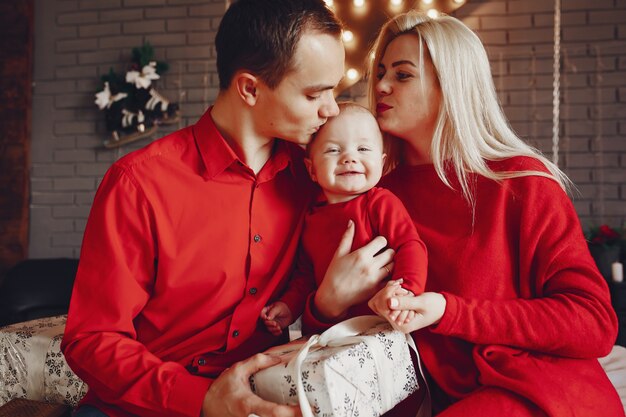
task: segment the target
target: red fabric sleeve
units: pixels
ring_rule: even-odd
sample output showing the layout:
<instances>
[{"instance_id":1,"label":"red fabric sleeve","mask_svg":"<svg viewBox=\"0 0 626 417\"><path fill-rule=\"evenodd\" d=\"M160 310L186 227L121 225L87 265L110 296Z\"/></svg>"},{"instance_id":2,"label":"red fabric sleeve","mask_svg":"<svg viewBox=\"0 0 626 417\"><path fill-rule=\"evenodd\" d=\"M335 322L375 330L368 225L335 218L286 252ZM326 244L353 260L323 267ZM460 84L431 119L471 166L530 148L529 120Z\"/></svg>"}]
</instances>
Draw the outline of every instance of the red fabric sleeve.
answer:
<instances>
[{"instance_id":1,"label":"red fabric sleeve","mask_svg":"<svg viewBox=\"0 0 626 417\"><path fill-rule=\"evenodd\" d=\"M394 263L392 274L393 280L403 278L403 288L411 291L416 295L423 293L426 285L428 260L426 246L419 236L412 219L401 201L389 191L384 189L378 189L378 191L370 201L370 206L368 210L372 222L380 235L386 237L389 247L395 250Z\"/></svg>"},{"instance_id":2,"label":"red fabric sleeve","mask_svg":"<svg viewBox=\"0 0 626 417\"><path fill-rule=\"evenodd\" d=\"M519 285L522 293L531 294L527 299L497 300L476 300L463 298L449 293L444 293L447 305L443 318L437 326L430 327L433 332L461 338L476 344L499 344L568 357L588 358L604 356L609 352L616 338L617 328L616 316L611 306L607 284L600 275L590 255L577 217L571 201L555 181L543 177L531 176L508 180L515 185L513 203L519 215L510 218L510 227L519 229Z\"/></svg>"},{"instance_id":3,"label":"red fabric sleeve","mask_svg":"<svg viewBox=\"0 0 626 417\"><path fill-rule=\"evenodd\" d=\"M150 296L154 277L155 242L151 211L142 192L121 168L115 165L106 174L96 195L85 232L79 268L74 287L62 348L69 365L103 401L137 415L166 416L198 416L206 393L212 381L206 378L191 375L182 365L174 362L164 362L147 350L143 344L137 341L133 320L146 304Z\"/></svg>"},{"instance_id":4,"label":"red fabric sleeve","mask_svg":"<svg viewBox=\"0 0 626 417\"><path fill-rule=\"evenodd\" d=\"M311 263L302 247L299 248L296 266L291 279L288 283L285 291L280 300L286 303L290 309L293 317L295 319L302 315L305 308L305 304L308 297L316 288L314 275Z\"/></svg>"}]
</instances>

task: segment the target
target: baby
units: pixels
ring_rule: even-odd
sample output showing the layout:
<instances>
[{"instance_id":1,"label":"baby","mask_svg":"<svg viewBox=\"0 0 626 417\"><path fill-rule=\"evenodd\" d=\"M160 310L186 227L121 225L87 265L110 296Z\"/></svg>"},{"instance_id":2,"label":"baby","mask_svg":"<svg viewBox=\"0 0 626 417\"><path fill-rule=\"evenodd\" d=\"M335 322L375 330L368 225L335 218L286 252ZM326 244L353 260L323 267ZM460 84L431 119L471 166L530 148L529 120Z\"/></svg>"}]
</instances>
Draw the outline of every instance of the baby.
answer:
<instances>
[{"instance_id":1,"label":"baby","mask_svg":"<svg viewBox=\"0 0 626 417\"><path fill-rule=\"evenodd\" d=\"M300 252L294 280L309 280L312 291L319 286L349 221L354 221L355 233L352 250L357 249L381 234L387 239L389 247L396 251L392 279L401 279L402 287L416 295L424 291L427 268L427 255L425 246L420 238L410 217L400 200L387 190L375 187L382 175L385 157L382 136L374 116L366 108L351 102L339 103L340 114L329 120L317 133L307 148L308 157L305 161L311 178L322 188L323 193L305 216ZM295 318L286 303L279 300L264 307L261 313L261 318L270 332L278 336ZM373 314L366 302L350 308L347 318L362 315ZM412 319L415 313L411 311L402 311L395 322L401 323ZM304 285L290 285L300 290Z\"/></svg>"}]
</instances>

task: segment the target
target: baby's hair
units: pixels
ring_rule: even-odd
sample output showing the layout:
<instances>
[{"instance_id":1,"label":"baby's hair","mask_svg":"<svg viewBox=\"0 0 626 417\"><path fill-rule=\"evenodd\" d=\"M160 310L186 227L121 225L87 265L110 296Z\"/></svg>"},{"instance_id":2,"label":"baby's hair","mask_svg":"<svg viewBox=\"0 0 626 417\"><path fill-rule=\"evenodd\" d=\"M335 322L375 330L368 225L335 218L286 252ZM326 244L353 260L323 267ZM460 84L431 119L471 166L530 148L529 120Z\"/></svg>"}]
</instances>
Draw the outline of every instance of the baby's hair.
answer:
<instances>
[{"instance_id":1,"label":"baby's hair","mask_svg":"<svg viewBox=\"0 0 626 417\"><path fill-rule=\"evenodd\" d=\"M353 101L343 101L337 103L339 110L339 114L333 118L337 118L348 113L359 113L366 114L370 116L375 119L375 117L372 113L368 108ZM306 147L306 153L307 157L310 156L310 151L315 139L320 132L325 128L326 124L333 119L329 119L325 124L321 126L319 130L312 135L310 140Z\"/></svg>"}]
</instances>

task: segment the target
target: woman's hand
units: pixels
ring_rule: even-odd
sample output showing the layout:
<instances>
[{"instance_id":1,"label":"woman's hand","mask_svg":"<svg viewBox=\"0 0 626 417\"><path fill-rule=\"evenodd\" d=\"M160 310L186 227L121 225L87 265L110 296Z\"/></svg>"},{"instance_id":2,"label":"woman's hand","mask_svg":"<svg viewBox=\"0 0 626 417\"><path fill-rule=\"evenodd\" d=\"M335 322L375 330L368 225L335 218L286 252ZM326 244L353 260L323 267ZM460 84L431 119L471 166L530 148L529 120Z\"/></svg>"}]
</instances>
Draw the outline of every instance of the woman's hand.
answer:
<instances>
[{"instance_id":1,"label":"woman's hand","mask_svg":"<svg viewBox=\"0 0 626 417\"><path fill-rule=\"evenodd\" d=\"M412 296L400 286L401 282L397 281L391 281L369 300L368 304L370 308L380 316L388 320L395 329L405 333L409 333L434 324L438 323L442 318L446 308L446 299L441 293L426 292L416 296ZM407 321L401 319L401 312L407 310L412 310L415 314L413 318Z\"/></svg>"},{"instance_id":2,"label":"woman's hand","mask_svg":"<svg viewBox=\"0 0 626 417\"><path fill-rule=\"evenodd\" d=\"M316 312L324 321L335 321L341 318L351 306L367 301L375 293L380 289L381 282L393 268L392 260L395 252L391 249L382 250L388 245L386 239L381 236L375 238L360 249L350 252L355 231L354 223L350 220L348 227L341 240L322 282L315 295L314 302Z\"/></svg>"},{"instance_id":3,"label":"woman's hand","mask_svg":"<svg viewBox=\"0 0 626 417\"><path fill-rule=\"evenodd\" d=\"M205 395L201 417L237 417L255 415L262 417L301 417L300 407L294 406L280 405L263 400L252 392L249 381L249 377L260 370L280 363L280 358L264 354L258 354L248 359L237 363L222 373L213 383Z\"/></svg>"}]
</instances>

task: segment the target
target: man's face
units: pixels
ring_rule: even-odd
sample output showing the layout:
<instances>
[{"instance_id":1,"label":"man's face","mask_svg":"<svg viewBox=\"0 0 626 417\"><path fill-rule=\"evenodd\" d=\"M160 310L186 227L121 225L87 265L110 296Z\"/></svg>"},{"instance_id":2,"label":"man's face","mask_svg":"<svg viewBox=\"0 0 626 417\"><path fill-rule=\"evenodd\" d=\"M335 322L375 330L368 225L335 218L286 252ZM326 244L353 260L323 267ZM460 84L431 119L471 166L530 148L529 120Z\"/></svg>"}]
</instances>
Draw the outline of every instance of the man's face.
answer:
<instances>
[{"instance_id":1,"label":"man's face","mask_svg":"<svg viewBox=\"0 0 626 417\"><path fill-rule=\"evenodd\" d=\"M259 133L266 137L283 139L295 143L304 145L308 143L312 134L331 117L339 114L333 91L343 76L345 51L342 42L334 36L308 31L303 34L297 46L294 58L294 67L273 90L261 81L257 89L258 95L256 121L261 130Z\"/></svg>"}]
</instances>

